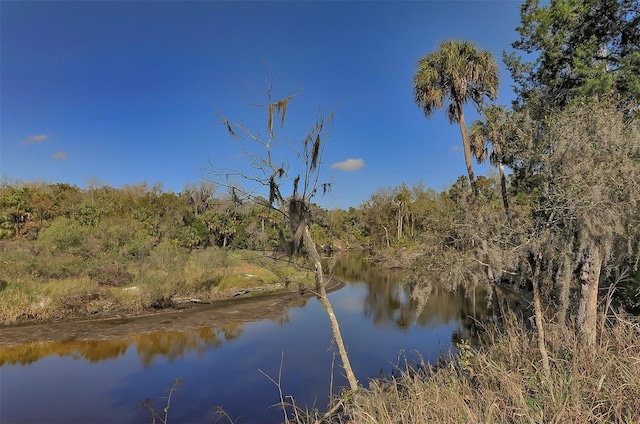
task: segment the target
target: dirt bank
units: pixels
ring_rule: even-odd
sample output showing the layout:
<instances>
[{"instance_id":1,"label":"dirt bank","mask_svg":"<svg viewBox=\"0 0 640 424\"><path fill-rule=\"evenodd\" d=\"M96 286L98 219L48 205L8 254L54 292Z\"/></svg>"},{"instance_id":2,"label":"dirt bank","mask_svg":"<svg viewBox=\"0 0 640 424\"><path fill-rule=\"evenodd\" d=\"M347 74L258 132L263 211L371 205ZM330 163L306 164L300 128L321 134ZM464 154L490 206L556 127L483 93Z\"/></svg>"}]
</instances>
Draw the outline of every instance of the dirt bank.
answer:
<instances>
[{"instance_id":1,"label":"dirt bank","mask_svg":"<svg viewBox=\"0 0 640 424\"><path fill-rule=\"evenodd\" d=\"M79 319L51 322L24 322L19 324L0 327L0 345L16 345L34 341L89 340L106 340L122 338L132 334L148 333L165 331L169 332L184 331L233 323L253 322L268 319L277 319L286 315L288 308L305 298L313 297L313 293L287 290L263 294L256 291L215 301L209 304L182 303L162 310L150 311L137 315L117 315L88 319ZM327 285L327 292L338 290L344 286L343 282L334 278Z\"/></svg>"}]
</instances>

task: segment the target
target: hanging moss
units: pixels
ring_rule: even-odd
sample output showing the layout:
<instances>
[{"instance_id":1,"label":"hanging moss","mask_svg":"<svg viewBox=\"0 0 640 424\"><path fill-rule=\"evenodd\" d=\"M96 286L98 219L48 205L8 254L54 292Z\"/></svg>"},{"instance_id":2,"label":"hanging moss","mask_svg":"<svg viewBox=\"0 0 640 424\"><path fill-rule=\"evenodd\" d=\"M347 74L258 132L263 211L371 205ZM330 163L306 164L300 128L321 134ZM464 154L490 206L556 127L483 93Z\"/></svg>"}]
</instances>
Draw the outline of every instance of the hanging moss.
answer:
<instances>
[{"instance_id":1,"label":"hanging moss","mask_svg":"<svg viewBox=\"0 0 640 424\"><path fill-rule=\"evenodd\" d=\"M317 134L315 141L312 147L311 156L311 170L314 170L317 166L318 161L319 157L320 147L321 137L320 139L320 134Z\"/></svg>"},{"instance_id":2,"label":"hanging moss","mask_svg":"<svg viewBox=\"0 0 640 424\"><path fill-rule=\"evenodd\" d=\"M268 107L268 127L270 136L274 138L273 126L273 122L274 114L280 115L280 128L284 125L288 103L294 96L289 96L274 103L270 103Z\"/></svg>"}]
</instances>

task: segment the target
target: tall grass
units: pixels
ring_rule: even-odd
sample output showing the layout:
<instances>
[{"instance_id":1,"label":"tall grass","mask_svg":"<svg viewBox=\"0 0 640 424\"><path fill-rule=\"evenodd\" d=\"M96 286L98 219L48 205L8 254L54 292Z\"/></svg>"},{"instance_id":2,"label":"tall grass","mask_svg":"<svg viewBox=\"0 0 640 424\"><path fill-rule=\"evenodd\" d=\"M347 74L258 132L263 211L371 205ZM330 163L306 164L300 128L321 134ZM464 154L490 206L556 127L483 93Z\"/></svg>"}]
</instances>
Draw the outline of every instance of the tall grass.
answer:
<instances>
[{"instance_id":1,"label":"tall grass","mask_svg":"<svg viewBox=\"0 0 640 424\"><path fill-rule=\"evenodd\" d=\"M609 423L640 423L640 322L616 316L601 333L599 343L593 351L581 343L574 328L563 326L549 326L547 345L551 362L551 379L546 379L543 372L535 335L511 319L502 332L494 328L488 330L478 348L474 349L462 344L456 355L436 367L419 366L404 369L397 378L371 381L369 388L354 394L352 401L347 403L341 417L336 417L335 422L347 421L353 423Z\"/></svg>"}]
</instances>

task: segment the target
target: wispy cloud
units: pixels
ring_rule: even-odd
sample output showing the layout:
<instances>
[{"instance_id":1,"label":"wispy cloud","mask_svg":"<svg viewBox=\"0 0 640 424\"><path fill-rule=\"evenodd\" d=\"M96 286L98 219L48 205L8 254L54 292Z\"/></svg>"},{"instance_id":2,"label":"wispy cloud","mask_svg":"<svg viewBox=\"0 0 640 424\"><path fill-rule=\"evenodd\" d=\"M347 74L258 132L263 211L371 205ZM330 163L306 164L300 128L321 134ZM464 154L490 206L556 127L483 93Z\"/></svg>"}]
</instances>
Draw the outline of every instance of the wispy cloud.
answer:
<instances>
[{"instance_id":1,"label":"wispy cloud","mask_svg":"<svg viewBox=\"0 0 640 424\"><path fill-rule=\"evenodd\" d=\"M364 160L360 158L356 159L351 159L351 158L344 161L335 163L330 167L333 169L339 169L345 171L355 171L365 166Z\"/></svg>"},{"instance_id":2,"label":"wispy cloud","mask_svg":"<svg viewBox=\"0 0 640 424\"><path fill-rule=\"evenodd\" d=\"M48 136L45 134L41 134L37 135L32 135L22 140L22 144L29 144L36 143L44 141L48 139Z\"/></svg>"},{"instance_id":3,"label":"wispy cloud","mask_svg":"<svg viewBox=\"0 0 640 424\"><path fill-rule=\"evenodd\" d=\"M451 145L450 148L451 151L460 152L464 151L462 150L464 149L460 146L456 144L457 145Z\"/></svg>"},{"instance_id":4,"label":"wispy cloud","mask_svg":"<svg viewBox=\"0 0 640 424\"><path fill-rule=\"evenodd\" d=\"M67 159L67 154L63 151L57 151L53 156L54 159L59 160L63 160Z\"/></svg>"}]
</instances>

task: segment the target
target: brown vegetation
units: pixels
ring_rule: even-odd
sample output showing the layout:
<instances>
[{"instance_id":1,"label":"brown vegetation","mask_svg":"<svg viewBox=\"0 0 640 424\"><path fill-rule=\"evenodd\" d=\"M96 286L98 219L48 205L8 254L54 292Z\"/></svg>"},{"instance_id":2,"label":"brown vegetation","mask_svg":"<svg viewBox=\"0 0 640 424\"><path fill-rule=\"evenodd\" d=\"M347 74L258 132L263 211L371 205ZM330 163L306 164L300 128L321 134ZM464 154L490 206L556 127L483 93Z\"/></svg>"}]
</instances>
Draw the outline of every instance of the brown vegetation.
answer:
<instances>
[{"instance_id":1,"label":"brown vegetation","mask_svg":"<svg viewBox=\"0 0 640 424\"><path fill-rule=\"evenodd\" d=\"M585 348L573 327L549 326L546 339L551 363L549 379L543 372L536 337L515 321L507 321L504 331L488 330L480 344L473 348L466 344L459 345L456 356L434 368L424 365L402 369L399 378L372 381L369 388L355 395L352 401L345 403L344 417L337 417L334 422L367 423L533 423L640 422L640 322L616 316L608 322L594 351Z\"/></svg>"}]
</instances>

